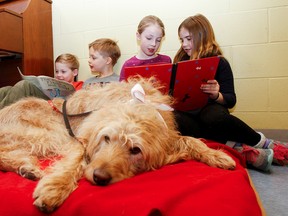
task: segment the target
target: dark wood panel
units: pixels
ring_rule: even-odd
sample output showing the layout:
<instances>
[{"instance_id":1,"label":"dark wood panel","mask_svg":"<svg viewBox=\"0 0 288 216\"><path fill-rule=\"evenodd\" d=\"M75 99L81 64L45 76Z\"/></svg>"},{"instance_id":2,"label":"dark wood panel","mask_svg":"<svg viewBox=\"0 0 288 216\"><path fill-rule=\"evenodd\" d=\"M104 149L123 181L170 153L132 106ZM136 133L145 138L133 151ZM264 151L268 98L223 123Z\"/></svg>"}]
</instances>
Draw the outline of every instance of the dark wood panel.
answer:
<instances>
[{"instance_id":1,"label":"dark wood panel","mask_svg":"<svg viewBox=\"0 0 288 216\"><path fill-rule=\"evenodd\" d=\"M20 74L19 73L17 69L17 66L19 66L21 70L22 60L21 58L13 58L7 57L5 58L1 58L0 65L0 70L1 68L0 75L1 73L0 85L1 87L10 85L11 86L15 84L19 81L21 80Z\"/></svg>"},{"instance_id":2,"label":"dark wood panel","mask_svg":"<svg viewBox=\"0 0 288 216\"><path fill-rule=\"evenodd\" d=\"M24 48L24 67L23 69L25 74L41 75L54 76L53 51L52 25L52 17L51 4L45 1L33 0L30 4L23 15L23 26ZM33 25L30 23L33 22Z\"/></svg>"},{"instance_id":3,"label":"dark wood panel","mask_svg":"<svg viewBox=\"0 0 288 216\"><path fill-rule=\"evenodd\" d=\"M22 20L22 16L6 9L0 9L0 33L1 31L0 38L0 48L3 50L20 53L24 52L23 51L23 37Z\"/></svg>"},{"instance_id":4,"label":"dark wood panel","mask_svg":"<svg viewBox=\"0 0 288 216\"><path fill-rule=\"evenodd\" d=\"M48 0L15 0L11 1L0 2L0 11L2 11L0 19L0 51L8 51L9 55L14 53L21 54L21 58L14 59L2 57L4 52L0 56L0 72L1 76L0 87L8 84L10 85L19 80L19 75L17 71L17 66L20 66L23 73L26 74L54 76L53 40L52 27L52 9L51 5L52 1ZM20 30L22 34L21 38L19 38L19 34ZM5 79L1 78L5 75ZM21 49L19 44L21 44Z\"/></svg>"}]
</instances>

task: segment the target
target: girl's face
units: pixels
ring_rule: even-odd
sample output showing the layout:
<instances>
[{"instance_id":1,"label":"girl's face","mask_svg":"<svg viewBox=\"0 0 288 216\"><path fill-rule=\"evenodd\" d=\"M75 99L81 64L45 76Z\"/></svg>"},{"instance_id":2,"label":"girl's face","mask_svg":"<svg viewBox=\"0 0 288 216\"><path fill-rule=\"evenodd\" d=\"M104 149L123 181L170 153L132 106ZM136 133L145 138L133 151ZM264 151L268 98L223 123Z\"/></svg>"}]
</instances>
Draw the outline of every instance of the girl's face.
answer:
<instances>
[{"instance_id":1,"label":"girl's face","mask_svg":"<svg viewBox=\"0 0 288 216\"><path fill-rule=\"evenodd\" d=\"M68 65L68 64L57 62L55 64L55 77L56 79L65 81L71 83L74 81L74 77L78 75L78 70L76 69L72 70Z\"/></svg>"},{"instance_id":2,"label":"girl's face","mask_svg":"<svg viewBox=\"0 0 288 216\"><path fill-rule=\"evenodd\" d=\"M141 57L145 58L149 58L154 57L155 53L158 51L159 47L161 44L162 36L163 38L162 30L159 26L159 25L152 24L147 27L146 27L144 31L140 34L137 31L136 36L140 43L140 50L139 52Z\"/></svg>"},{"instance_id":3,"label":"girl's face","mask_svg":"<svg viewBox=\"0 0 288 216\"><path fill-rule=\"evenodd\" d=\"M193 55L192 54L193 46L193 40L192 36L187 29L186 29L182 27L179 32L179 38L181 42L181 45L183 49L187 54L189 56Z\"/></svg>"},{"instance_id":4,"label":"girl's face","mask_svg":"<svg viewBox=\"0 0 288 216\"><path fill-rule=\"evenodd\" d=\"M102 55L92 47L90 47L89 50L89 58L88 62L90 69L92 73L95 72L95 73L99 72L103 72L105 67L107 66L108 62L108 57L106 57Z\"/></svg>"}]
</instances>

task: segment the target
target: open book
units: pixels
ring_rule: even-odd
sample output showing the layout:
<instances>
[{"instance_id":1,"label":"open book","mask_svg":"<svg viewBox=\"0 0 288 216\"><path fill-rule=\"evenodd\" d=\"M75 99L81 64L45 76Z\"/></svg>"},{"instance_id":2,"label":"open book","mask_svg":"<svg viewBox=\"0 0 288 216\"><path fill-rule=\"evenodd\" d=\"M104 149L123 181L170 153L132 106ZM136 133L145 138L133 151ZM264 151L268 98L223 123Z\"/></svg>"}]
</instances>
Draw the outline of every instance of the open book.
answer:
<instances>
[{"instance_id":1,"label":"open book","mask_svg":"<svg viewBox=\"0 0 288 216\"><path fill-rule=\"evenodd\" d=\"M169 63L153 65L148 65L129 67L125 67L125 81L131 76L135 76L139 75L145 78L153 76L164 86L163 93L168 93L172 95L176 100L174 107L177 110L185 111L198 109L206 105L208 101L209 95L202 92L200 89L201 84L205 83L209 80L214 79L219 63L220 57L210 57L206 58L194 60L190 60L179 62L175 64Z\"/></svg>"},{"instance_id":2,"label":"open book","mask_svg":"<svg viewBox=\"0 0 288 216\"><path fill-rule=\"evenodd\" d=\"M38 76L30 75L23 75L19 67L17 67L18 70L23 80L27 80L33 84L38 88L46 95L51 99L55 98L56 97L66 98L66 97L76 91L73 85L67 82L60 80L47 76L42 75Z\"/></svg>"}]
</instances>

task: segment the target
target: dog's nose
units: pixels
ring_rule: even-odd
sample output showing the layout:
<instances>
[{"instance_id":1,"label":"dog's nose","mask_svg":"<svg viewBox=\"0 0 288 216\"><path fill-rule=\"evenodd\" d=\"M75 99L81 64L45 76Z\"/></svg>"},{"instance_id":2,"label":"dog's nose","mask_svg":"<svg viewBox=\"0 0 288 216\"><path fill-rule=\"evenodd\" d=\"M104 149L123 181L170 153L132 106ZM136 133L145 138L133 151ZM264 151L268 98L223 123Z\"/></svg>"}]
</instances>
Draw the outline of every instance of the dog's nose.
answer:
<instances>
[{"instance_id":1,"label":"dog's nose","mask_svg":"<svg viewBox=\"0 0 288 216\"><path fill-rule=\"evenodd\" d=\"M93 179L94 181L97 185L104 186L108 185L112 178L110 174L100 169L95 169L93 173Z\"/></svg>"}]
</instances>

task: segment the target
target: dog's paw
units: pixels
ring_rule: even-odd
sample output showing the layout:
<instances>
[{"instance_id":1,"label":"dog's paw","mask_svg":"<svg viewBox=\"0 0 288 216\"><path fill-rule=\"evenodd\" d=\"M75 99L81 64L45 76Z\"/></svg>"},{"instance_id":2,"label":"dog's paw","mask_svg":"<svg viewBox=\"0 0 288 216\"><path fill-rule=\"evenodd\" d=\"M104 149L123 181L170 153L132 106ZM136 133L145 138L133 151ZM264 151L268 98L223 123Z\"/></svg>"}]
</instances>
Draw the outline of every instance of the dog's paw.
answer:
<instances>
[{"instance_id":1,"label":"dog's paw","mask_svg":"<svg viewBox=\"0 0 288 216\"><path fill-rule=\"evenodd\" d=\"M229 155L224 152L220 151L218 157L217 155L215 165L219 168L232 170L236 168L236 163Z\"/></svg>"},{"instance_id":2,"label":"dog's paw","mask_svg":"<svg viewBox=\"0 0 288 216\"><path fill-rule=\"evenodd\" d=\"M49 213L53 212L56 208L60 206L71 193L75 188L75 185L72 183L73 181L68 182L61 179L58 181L52 178L45 178L44 176L44 178L40 180L33 194L34 202L33 204L40 210L45 213Z\"/></svg>"},{"instance_id":3,"label":"dog's paw","mask_svg":"<svg viewBox=\"0 0 288 216\"><path fill-rule=\"evenodd\" d=\"M18 171L19 175L25 178L32 180L36 180L40 179L43 175L43 171L42 171L38 168L25 166L21 166Z\"/></svg>"}]
</instances>

